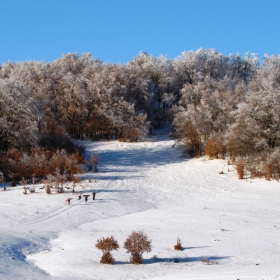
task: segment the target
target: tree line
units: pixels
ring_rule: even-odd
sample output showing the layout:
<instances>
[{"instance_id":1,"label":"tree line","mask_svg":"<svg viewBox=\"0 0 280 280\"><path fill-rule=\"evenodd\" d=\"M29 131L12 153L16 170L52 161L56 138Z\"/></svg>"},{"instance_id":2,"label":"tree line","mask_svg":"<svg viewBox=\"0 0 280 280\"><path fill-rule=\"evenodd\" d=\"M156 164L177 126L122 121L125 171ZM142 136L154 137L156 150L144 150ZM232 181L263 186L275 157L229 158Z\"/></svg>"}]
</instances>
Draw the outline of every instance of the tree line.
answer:
<instances>
[{"instance_id":1,"label":"tree line","mask_svg":"<svg viewBox=\"0 0 280 280\"><path fill-rule=\"evenodd\" d=\"M228 155L233 159L242 159L249 170L257 174L275 177L279 170L279 115L280 55L265 56L261 64L256 54L247 54L243 56L236 54L224 55L212 49L200 49L196 51L185 51L179 57L172 59L163 56L157 57L141 52L131 61L123 65L104 63L87 53L79 54L68 54L50 63L35 61L17 62L8 62L0 66L0 154L6 154L11 149L17 149L32 154L31 149L38 148L45 150L62 150L69 145L70 138L84 140L117 139L121 141L139 141L155 129L171 125L174 136L184 143L185 150L192 156L199 156L205 153L211 157L223 157ZM70 152L77 153L77 147Z\"/></svg>"}]
</instances>

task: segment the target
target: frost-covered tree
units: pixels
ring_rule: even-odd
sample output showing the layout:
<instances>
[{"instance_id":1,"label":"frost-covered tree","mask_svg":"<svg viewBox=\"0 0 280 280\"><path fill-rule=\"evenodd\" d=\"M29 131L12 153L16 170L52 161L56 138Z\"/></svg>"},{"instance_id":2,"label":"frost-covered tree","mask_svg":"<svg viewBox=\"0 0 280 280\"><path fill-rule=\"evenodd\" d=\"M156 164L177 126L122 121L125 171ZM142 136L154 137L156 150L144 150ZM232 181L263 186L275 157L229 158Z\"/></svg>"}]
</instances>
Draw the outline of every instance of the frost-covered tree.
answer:
<instances>
[{"instance_id":1,"label":"frost-covered tree","mask_svg":"<svg viewBox=\"0 0 280 280\"><path fill-rule=\"evenodd\" d=\"M256 79L250 84L249 93L247 94L244 102L238 105L238 109L235 113L235 121L229 128L228 137L228 142L231 146L231 152L243 154L255 154L261 152L269 152L280 145L280 127L279 123L280 119L280 115L279 111L280 105L280 78L279 80L280 59L275 57L268 57L265 61L263 68L259 70Z\"/></svg>"},{"instance_id":2,"label":"frost-covered tree","mask_svg":"<svg viewBox=\"0 0 280 280\"><path fill-rule=\"evenodd\" d=\"M26 97L27 92L26 94L25 90L27 90L24 86L20 81L16 81L14 77L4 81L0 79L0 150L7 149L13 147L23 147L34 144L37 136L36 132L37 128L34 113L35 115L37 111L33 110L32 105Z\"/></svg>"},{"instance_id":3,"label":"frost-covered tree","mask_svg":"<svg viewBox=\"0 0 280 280\"><path fill-rule=\"evenodd\" d=\"M278 124L278 97L280 77L279 64L279 56L266 56L261 66L257 54L232 54L226 56L212 49L200 49L195 51L185 51L178 57L172 60L164 56L157 57L141 52L132 60L124 65L104 63L87 53L81 54L68 54L50 63L35 61L2 64L0 70L0 150L6 150L12 147L21 148L25 150L38 146L50 149L75 153L76 149L70 142L69 138L98 140L103 139L118 139L122 141L139 141L154 129L172 124L174 135L184 142L186 150L195 155L203 154L205 148L213 152L219 146L219 154L227 152L239 154L271 153L279 145Z\"/></svg>"}]
</instances>

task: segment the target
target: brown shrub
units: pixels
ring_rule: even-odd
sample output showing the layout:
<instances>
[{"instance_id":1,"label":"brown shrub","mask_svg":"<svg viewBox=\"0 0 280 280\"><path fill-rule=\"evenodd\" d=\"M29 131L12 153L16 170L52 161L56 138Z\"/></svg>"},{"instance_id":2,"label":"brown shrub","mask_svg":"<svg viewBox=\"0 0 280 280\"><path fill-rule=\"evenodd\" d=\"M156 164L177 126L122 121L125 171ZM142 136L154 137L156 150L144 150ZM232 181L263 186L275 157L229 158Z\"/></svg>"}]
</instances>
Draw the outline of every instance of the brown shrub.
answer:
<instances>
[{"instance_id":1,"label":"brown shrub","mask_svg":"<svg viewBox=\"0 0 280 280\"><path fill-rule=\"evenodd\" d=\"M48 185L46 187L46 192L47 194L51 194L51 187L52 186Z\"/></svg>"},{"instance_id":2,"label":"brown shrub","mask_svg":"<svg viewBox=\"0 0 280 280\"><path fill-rule=\"evenodd\" d=\"M72 181L74 186L79 183L81 182L81 178L79 177L73 177L73 180Z\"/></svg>"},{"instance_id":3,"label":"brown shrub","mask_svg":"<svg viewBox=\"0 0 280 280\"><path fill-rule=\"evenodd\" d=\"M28 191L31 193L35 193L35 188L33 187Z\"/></svg>"},{"instance_id":4,"label":"brown shrub","mask_svg":"<svg viewBox=\"0 0 280 280\"><path fill-rule=\"evenodd\" d=\"M126 249L128 253L132 253L131 254L130 260L132 264L140 264L144 261L142 256L144 252L150 252L151 250L151 242L147 237L142 231L136 232L134 231L126 240L124 244L124 248Z\"/></svg>"},{"instance_id":5,"label":"brown shrub","mask_svg":"<svg viewBox=\"0 0 280 280\"><path fill-rule=\"evenodd\" d=\"M115 260L110 252L107 252L103 253L103 254L101 258L100 263L105 264L113 264Z\"/></svg>"},{"instance_id":6,"label":"brown shrub","mask_svg":"<svg viewBox=\"0 0 280 280\"><path fill-rule=\"evenodd\" d=\"M103 252L102 259L101 257L100 263L107 264L113 264L114 260L114 259L111 254L111 251L116 250L119 248L119 244L118 243L114 238L113 236L109 237L100 239L97 240L96 247Z\"/></svg>"},{"instance_id":7,"label":"brown shrub","mask_svg":"<svg viewBox=\"0 0 280 280\"><path fill-rule=\"evenodd\" d=\"M204 150L206 155L207 155L211 158L218 158L219 156L220 155L223 159L226 152L226 149L223 143L223 140L221 136L214 135L216 136L212 136L206 143Z\"/></svg>"},{"instance_id":8,"label":"brown shrub","mask_svg":"<svg viewBox=\"0 0 280 280\"><path fill-rule=\"evenodd\" d=\"M43 148L34 148L26 152L22 152L15 149L8 150L5 154L1 155L1 160L0 165L5 166L4 173L3 173L5 177L12 180L16 182L21 180L21 178L25 178L28 183L40 182L48 177L48 175L56 175L58 174L63 175L67 175L65 179L70 181L74 176L74 174L81 173L81 159L78 153L73 154L69 154L64 150L55 152L42 149Z\"/></svg>"},{"instance_id":9,"label":"brown shrub","mask_svg":"<svg viewBox=\"0 0 280 280\"><path fill-rule=\"evenodd\" d=\"M244 160L238 160L236 164L236 168L238 176L239 179L243 179L244 177L245 165L243 161Z\"/></svg>"},{"instance_id":10,"label":"brown shrub","mask_svg":"<svg viewBox=\"0 0 280 280\"><path fill-rule=\"evenodd\" d=\"M280 150L278 147L272 154L268 155L264 163L263 169L265 178L267 180L274 179L278 180L280 175Z\"/></svg>"},{"instance_id":11,"label":"brown shrub","mask_svg":"<svg viewBox=\"0 0 280 280\"><path fill-rule=\"evenodd\" d=\"M180 238L177 238L177 243L178 244L174 245L174 250L177 250L182 251L183 249Z\"/></svg>"},{"instance_id":12,"label":"brown shrub","mask_svg":"<svg viewBox=\"0 0 280 280\"><path fill-rule=\"evenodd\" d=\"M264 168L264 176L266 180L270 181L272 177L271 169L269 165L266 165Z\"/></svg>"}]
</instances>

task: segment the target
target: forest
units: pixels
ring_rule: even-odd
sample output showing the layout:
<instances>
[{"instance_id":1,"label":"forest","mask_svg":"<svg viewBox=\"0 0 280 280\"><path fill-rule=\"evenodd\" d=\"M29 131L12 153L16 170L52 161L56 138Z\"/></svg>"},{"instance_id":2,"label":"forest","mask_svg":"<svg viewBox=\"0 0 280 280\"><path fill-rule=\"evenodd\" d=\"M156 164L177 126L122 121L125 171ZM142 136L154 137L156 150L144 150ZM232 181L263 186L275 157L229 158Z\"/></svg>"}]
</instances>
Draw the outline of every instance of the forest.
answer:
<instances>
[{"instance_id":1,"label":"forest","mask_svg":"<svg viewBox=\"0 0 280 280\"><path fill-rule=\"evenodd\" d=\"M268 179L279 179L280 169L280 55L265 56L261 63L257 54L247 54L243 56L236 54L224 55L212 49L200 49L196 51L185 51L178 58L170 59L165 56L155 57L141 51L132 61L123 65L106 63L96 59L90 53L64 55L51 63L37 61L9 62L0 65L0 177L5 180L18 181L24 178L42 180L51 174L59 174L70 179L80 170L80 165L83 161L83 149L75 144L75 139L97 141L102 139L125 141L140 141L157 129L165 127L172 127L172 136L183 144L185 152L193 157L206 155L212 158L229 158L229 162L236 165L241 180L246 172L252 177L264 177Z\"/></svg>"}]
</instances>

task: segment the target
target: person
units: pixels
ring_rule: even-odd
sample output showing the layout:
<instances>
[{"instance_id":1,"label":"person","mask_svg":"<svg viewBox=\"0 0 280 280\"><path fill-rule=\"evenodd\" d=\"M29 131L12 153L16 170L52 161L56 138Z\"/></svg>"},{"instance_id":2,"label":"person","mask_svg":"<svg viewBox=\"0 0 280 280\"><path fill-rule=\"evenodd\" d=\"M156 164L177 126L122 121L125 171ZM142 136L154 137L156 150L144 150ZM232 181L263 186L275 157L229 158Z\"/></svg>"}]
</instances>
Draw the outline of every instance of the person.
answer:
<instances>
[{"instance_id":1,"label":"person","mask_svg":"<svg viewBox=\"0 0 280 280\"><path fill-rule=\"evenodd\" d=\"M94 192L92 193L93 197L93 200L95 200L95 197L96 193Z\"/></svg>"},{"instance_id":2,"label":"person","mask_svg":"<svg viewBox=\"0 0 280 280\"><path fill-rule=\"evenodd\" d=\"M68 203L69 206L70 204L70 202L72 198L66 198L66 200Z\"/></svg>"}]
</instances>

